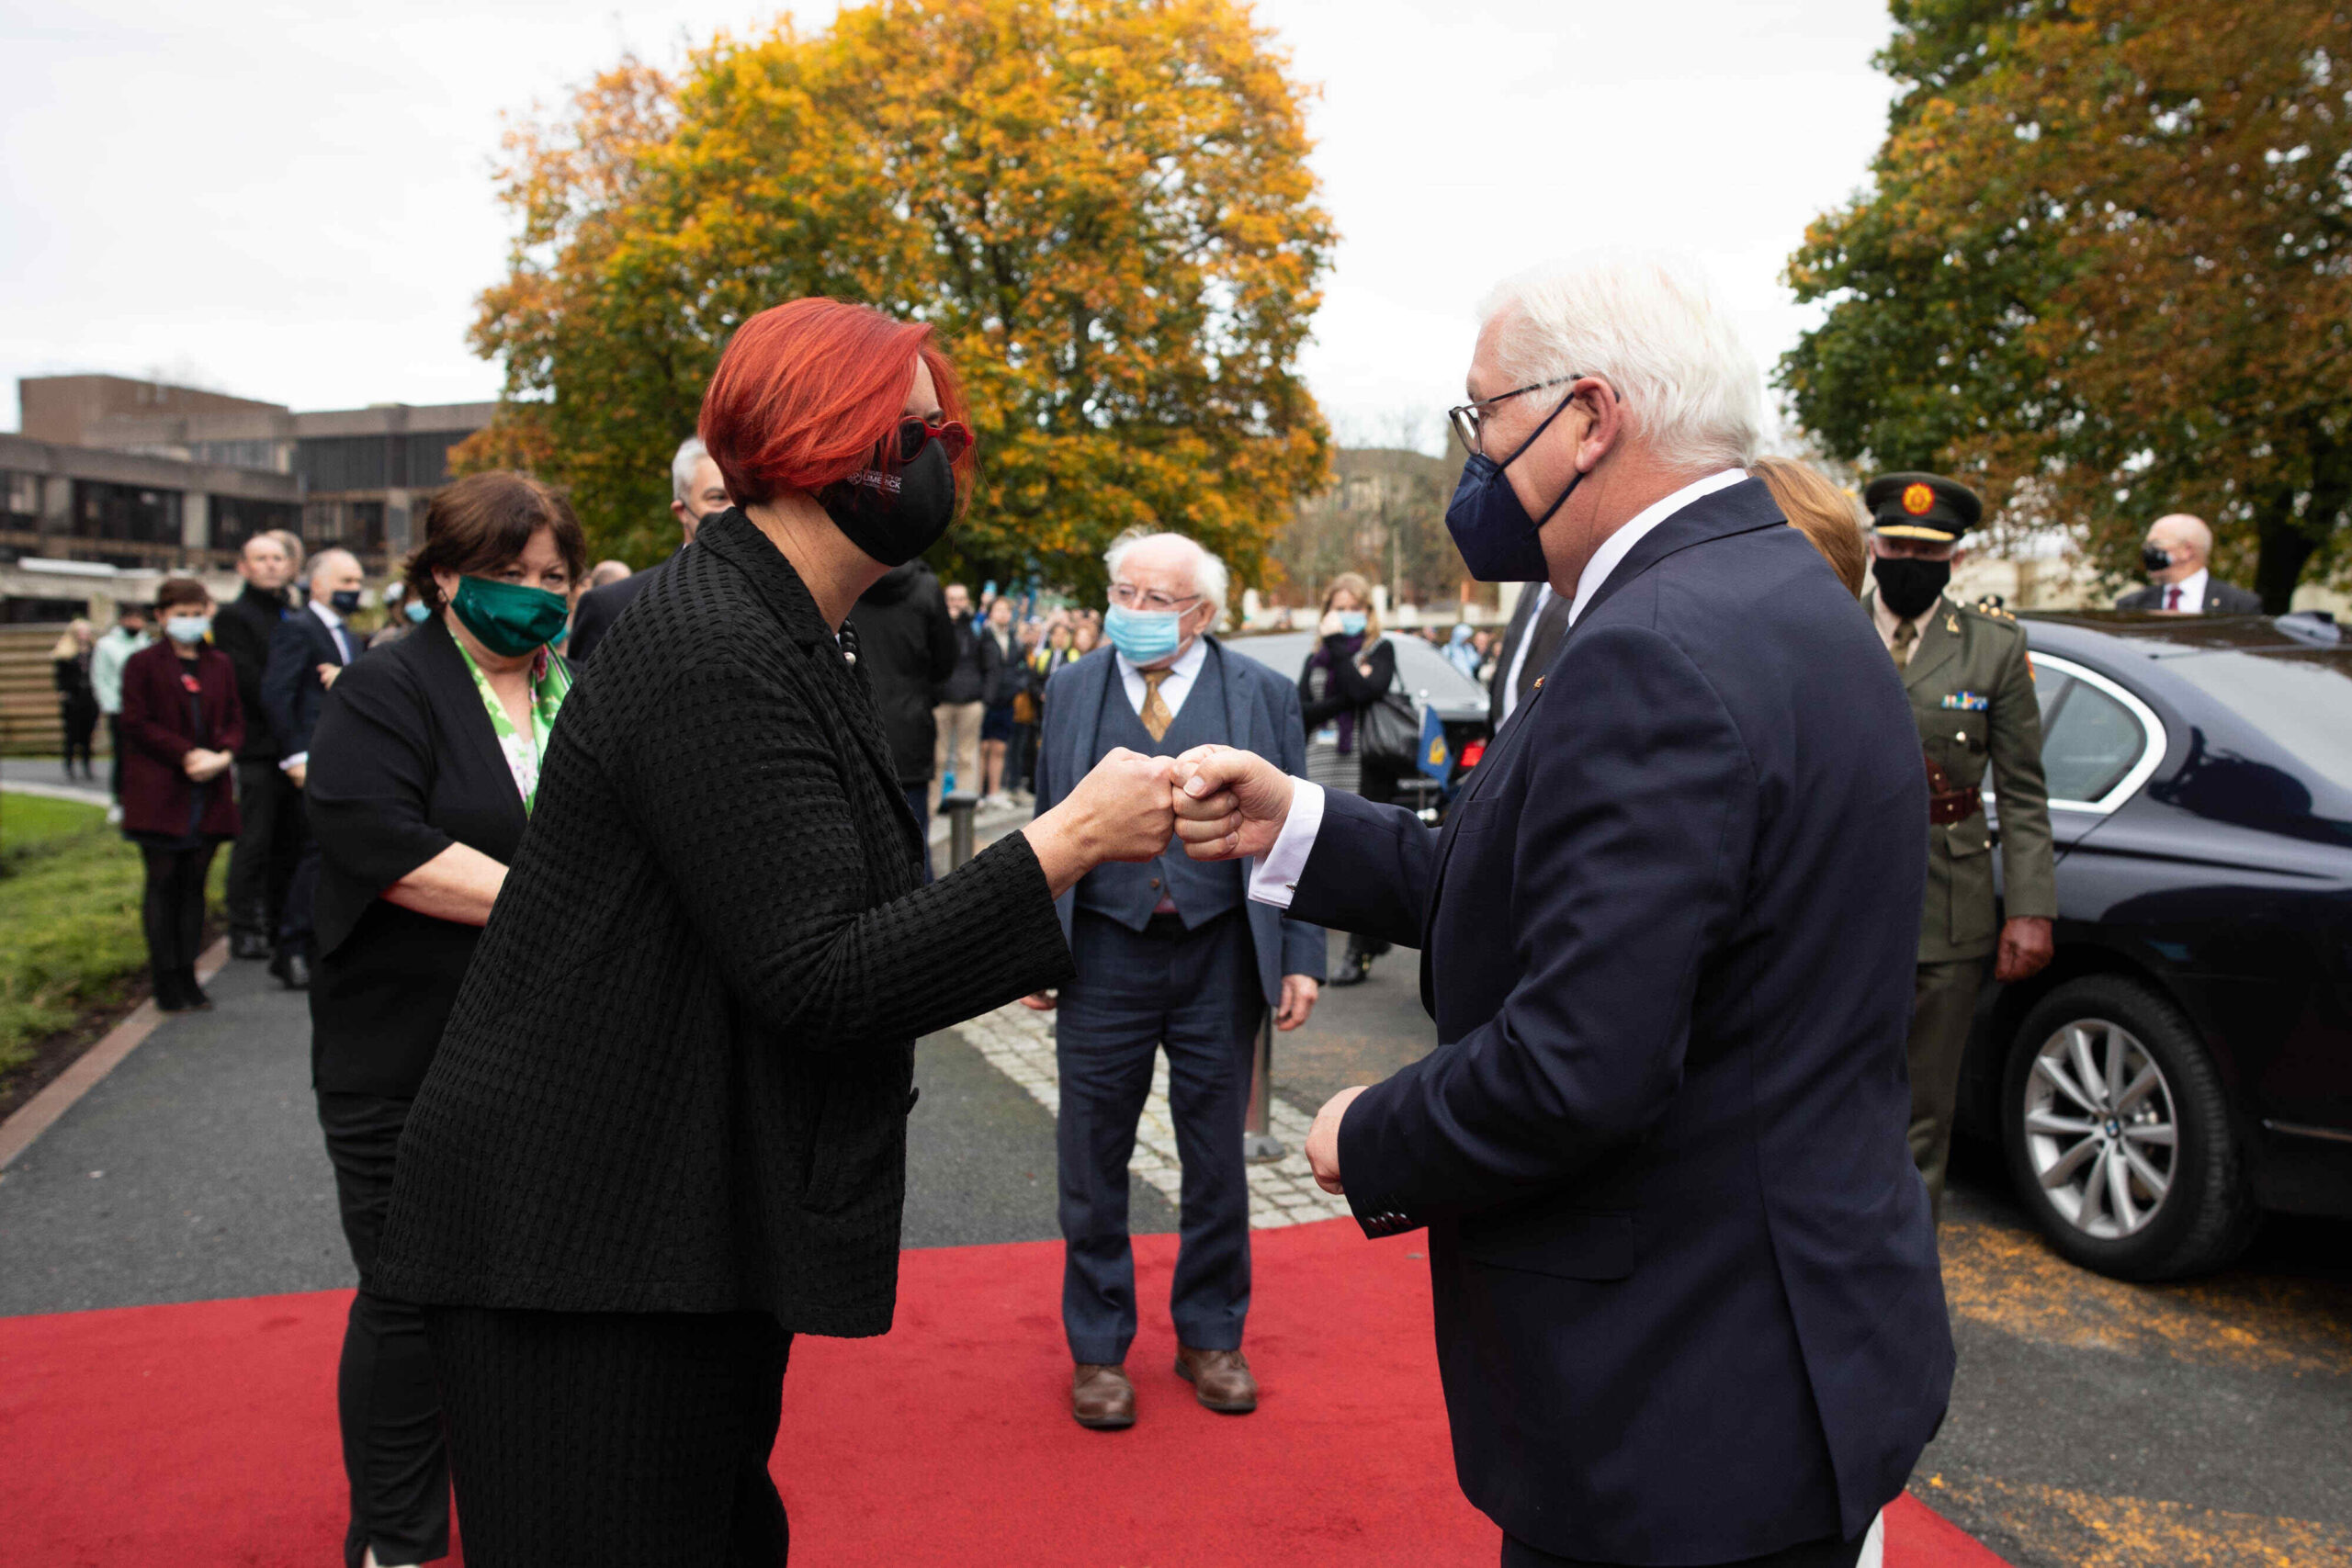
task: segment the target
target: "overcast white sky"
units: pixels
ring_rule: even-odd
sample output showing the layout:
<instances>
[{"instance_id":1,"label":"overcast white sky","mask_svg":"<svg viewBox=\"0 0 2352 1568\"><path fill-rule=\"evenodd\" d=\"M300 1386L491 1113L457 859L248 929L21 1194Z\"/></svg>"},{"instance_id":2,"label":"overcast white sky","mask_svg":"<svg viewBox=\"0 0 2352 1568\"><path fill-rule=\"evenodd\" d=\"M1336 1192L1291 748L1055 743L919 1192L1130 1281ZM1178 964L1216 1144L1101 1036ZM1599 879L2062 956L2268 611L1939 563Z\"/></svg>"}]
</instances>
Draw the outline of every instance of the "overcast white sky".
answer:
<instances>
[{"instance_id":1,"label":"overcast white sky","mask_svg":"<svg viewBox=\"0 0 2352 1568\"><path fill-rule=\"evenodd\" d=\"M464 344L477 291L501 275L507 229L488 177L504 113L551 103L628 46L665 65L721 26L742 30L780 8L745 3L650 5L604 12L561 0L407 0L402 6L112 0L0 0L0 57L11 62L0 97L0 426L15 429L17 376L79 371L155 374L310 409L489 399L500 378ZM1292 49L1296 76L1323 87L1312 115L1327 204L1343 237L1305 368L1343 439L1377 437L1457 400L1478 298L1497 277L1545 257L1598 244L1660 246L1696 254L1736 310L1757 357L1768 366L1814 318L1778 281L1808 219L1858 187L1883 131L1889 86L1868 64L1889 30L1883 0L1670 0L1615 10L1543 0L1260 0L1258 14ZM805 27L832 15L822 1L793 7Z\"/></svg>"}]
</instances>

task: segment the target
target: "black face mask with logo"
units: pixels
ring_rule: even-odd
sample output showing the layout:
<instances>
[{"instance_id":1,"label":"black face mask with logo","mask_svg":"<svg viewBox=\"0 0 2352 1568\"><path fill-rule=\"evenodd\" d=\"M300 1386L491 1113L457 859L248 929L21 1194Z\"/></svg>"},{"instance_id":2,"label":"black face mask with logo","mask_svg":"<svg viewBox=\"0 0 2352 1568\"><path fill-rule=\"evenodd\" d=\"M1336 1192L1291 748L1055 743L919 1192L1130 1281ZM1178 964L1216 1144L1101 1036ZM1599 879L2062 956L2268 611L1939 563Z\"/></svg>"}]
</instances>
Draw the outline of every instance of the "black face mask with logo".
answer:
<instances>
[{"instance_id":1,"label":"black face mask with logo","mask_svg":"<svg viewBox=\"0 0 2352 1568\"><path fill-rule=\"evenodd\" d=\"M1936 602L1950 581L1951 562L1914 557L1878 557L1872 560L1872 572L1878 585L1881 600L1898 619L1909 620L1925 612Z\"/></svg>"},{"instance_id":2,"label":"black face mask with logo","mask_svg":"<svg viewBox=\"0 0 2352 1568\"><path fill-rule=\"evenodd\" d=\"M945 533L954 518L957 488L951 460L942 441L927 440L911 459L891 469L870 466L820 490L816 497L830 517L853 544L882 565L894 569L922 554Z\"/></svg>"}]
</instances>

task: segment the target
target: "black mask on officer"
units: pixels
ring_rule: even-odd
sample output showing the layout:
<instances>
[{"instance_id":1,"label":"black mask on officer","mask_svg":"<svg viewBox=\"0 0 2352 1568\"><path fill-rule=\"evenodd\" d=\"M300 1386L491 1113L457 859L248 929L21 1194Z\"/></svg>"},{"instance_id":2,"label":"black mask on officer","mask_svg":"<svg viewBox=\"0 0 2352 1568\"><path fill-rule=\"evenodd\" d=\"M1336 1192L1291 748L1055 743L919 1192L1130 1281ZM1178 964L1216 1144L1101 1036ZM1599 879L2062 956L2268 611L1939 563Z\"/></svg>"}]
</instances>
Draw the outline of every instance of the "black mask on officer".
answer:
<instances>
[{"instance_id":1,"label":"black mask on officer","mask_svg":"<svg viewBox=\"0 0 2352 1568\"><path fill-rule=\"evenodd\" d=\"M2170 554L2163 547L2151 544L2143 546L2142 557L2143 568L2147 574L2153 577L2170 569L2173 563Z\"/></svg>"},{"instance_id":2,"label":"black mask on officer","mask_svg":"<svg viewBox=\"0 0 2352 1568\"><path fill-rule=\"evenodd\" d=\"M1950 582L1951 561L1905 556L1882 557L1872 559L1872 573L1877 582L1882 602L1899 619L1911 620L1930 607Z\"/></svg>"}]
</instances>

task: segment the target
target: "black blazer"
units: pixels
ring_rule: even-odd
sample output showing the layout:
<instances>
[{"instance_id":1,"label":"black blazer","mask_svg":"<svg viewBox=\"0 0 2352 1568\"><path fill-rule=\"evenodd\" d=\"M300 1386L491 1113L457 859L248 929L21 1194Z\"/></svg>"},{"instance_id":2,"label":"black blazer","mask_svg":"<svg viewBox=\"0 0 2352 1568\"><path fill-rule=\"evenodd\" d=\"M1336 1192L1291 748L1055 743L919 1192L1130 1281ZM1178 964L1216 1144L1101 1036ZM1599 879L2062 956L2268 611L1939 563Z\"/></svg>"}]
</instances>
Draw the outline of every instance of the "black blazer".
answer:
<instances>
[{"instance_id":1,"label":"black blazer","mask_svg":"<svg viewBox=\"0 0 2352 1568\"><path fill-rule=\"evenodd\" d=\"M345 661L334 636L306 604L286 615L270 632L268 658L262 679L263 709L281 756L292 757L310 751L313 734L328 690L315 672L319 663L343 665ZM355 659L363 650L358 635L345 626L344 637L351 642Z\"/></svg>"},{"instance_id":2,"label":"black blazer","mask_svg":"<svg viewBox=\"0 0 2352 1568\"><path fill-rule=\"evenodd\" d=\"M860 1337L888 1330L894 1303L913 1046L919 1036L1069 978L1071 965L1047 886L1024 836L1012 833L936 884L921 886L922 845L863 671L846 660L789 563L738 511L729 510L641 595L575 686L550 743L534 815L403 1137L375 1287L403 1301L573 1311L771 1311L787 1331Z\"/></svg>"},{"instance_id":3,"label":"black blazer","mask_svg":"<svg viewBox=\"0 0 2352 1568\"><path fill-rule=\"evenodd\" d=\"M328 693L317 726L306 784L309 819L322 852L314 912L318 951L311 995L313 1084L322 1089L412 1098L422 1085L478 942L481 928L431 917L383 900L382 891L457 841L511 864L526 826L526 814L482 700L447 625L437 616L351 667Z\"/></svg>"},{"instance_id":4,"label":"black blazer","mask_svg":"<svg viewBox=\"0 0 2352 1568\"><path fill-rule=\"evenodd\" d=\"M237 753L241 760L270 760L280 755L262 690L273 633L287 612L283 594L265 592L248 584L238 596L217 608L212 633L214 644L229 657L234 669L241 704L247 718L244 742Z\"/></svg>"},{"instance_id":5,"label":"black blazer","mask_svg":"<svg viewBox=\"0 0 2352 1568\"><path fill-rule=\"evenodd\" d=\"M2205 615L2257 615L2263 612L2263 602L2258 594L2214 578L2209 572L2203 604L2197 608ZM2156 611L2165 608L2165 588L2153 584L2120 598L2116 606L2120 611Z\"/></svg>"},{"instance_id":6,"label":"black blazer","mask_svg":"<svg viewBox=\"0 0 2352 1568\"><path fill-rule=\"evenodd\" d=\"M1868 618L1758 480L1695 501L1634 545L1569 633L1544 682L1505 725L1440 833L1406 812L1333 792L1290 914L1424 946L1423 987L1442 1044L1354 1101L1339 1134L1341 1174L1359 1220L1376 1235L1427 1223L1440 1359L1464 1492L1508 1531L1554 1554L1610 1562L1725 1562L1864 1528L1898 1492L1944 1411L1954 1362L1927 1196L1908 1154L1905 1052L1925 868L1926 782L1910 706Z\"/></svg>"},{"instance_id":7,"label":"black blazer","mask_svg":"<svg viewBox=\"0 0 2352 1568\"><path fill-rule=\"evenodd\" d=\"M675 551L673 556L649 569L584 592L573 609L571 636L564 644L564 654L575 666L588 660L620 616L652 581L678 558Z\"/></svg>"}]
</instances>

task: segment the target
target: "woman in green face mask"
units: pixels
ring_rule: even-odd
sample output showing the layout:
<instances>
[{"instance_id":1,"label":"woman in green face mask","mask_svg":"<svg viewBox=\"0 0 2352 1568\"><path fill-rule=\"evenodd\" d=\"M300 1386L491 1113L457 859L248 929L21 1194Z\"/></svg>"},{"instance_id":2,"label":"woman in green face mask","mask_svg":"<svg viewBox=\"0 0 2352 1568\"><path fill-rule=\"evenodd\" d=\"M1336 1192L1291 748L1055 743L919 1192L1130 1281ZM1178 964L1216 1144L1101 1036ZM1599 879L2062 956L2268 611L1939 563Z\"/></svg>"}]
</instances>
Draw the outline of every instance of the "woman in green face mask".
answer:
<instances>
[{"instance_id":1,"label":"woman in green face mask","mask_svg":"<svg viewBox=\"0 0 2352 1568\"><path fill-rule=\"evenodd\" d=\"M570 506L541 483L516 473L484 473L461 479L435 494L425 513L423 546L406 566L407 598L429 611L405 637L370 649L337 677L313 735L306 793L321 854L311 1006L316 1099L359 1282L345 1345L340 1405L354 1506L348 1560L397 1563L426 1562L447 1553L449 1486L435 1380L420 1306L377 1292L372 1276L394 1172L394 1151L537 797L541 757L571 684L568 666L546 646L563 626L586 546ZM566 933L550 930L542 940L560 950Z\"/></svg>"}]
</instances>

